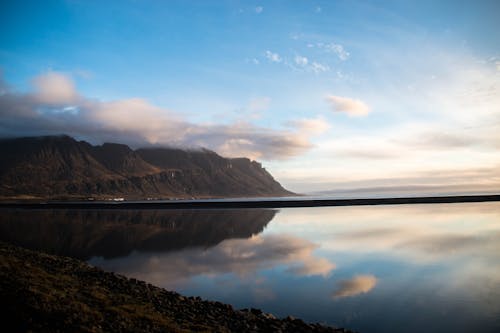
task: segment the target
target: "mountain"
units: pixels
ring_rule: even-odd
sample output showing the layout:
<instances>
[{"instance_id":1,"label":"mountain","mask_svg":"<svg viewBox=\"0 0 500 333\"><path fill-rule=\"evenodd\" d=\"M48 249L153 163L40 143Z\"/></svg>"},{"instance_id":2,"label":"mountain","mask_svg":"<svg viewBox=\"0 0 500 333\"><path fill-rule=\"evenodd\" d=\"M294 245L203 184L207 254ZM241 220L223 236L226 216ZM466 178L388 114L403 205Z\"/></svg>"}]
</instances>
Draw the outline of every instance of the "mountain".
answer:
<instances>
[{"instance_id":1,"label":"mountain","mask_svg":"<svg viewBox=\"0 0 500 333\"><path fill-rule=\"evenodd\" d=\"M70 198L77 199L90 197L100 199L119 197L131 199L160 198L223 197L287 196L293 194L282 187L258 162L243 158L225 158L209 150L185 150L170 148L146 148L134 150L126 145L109 142L99 146L94 146L84 141L78 141L68 136L43 136L0 140L0 198Z\"/></svg>"}]
</instances>

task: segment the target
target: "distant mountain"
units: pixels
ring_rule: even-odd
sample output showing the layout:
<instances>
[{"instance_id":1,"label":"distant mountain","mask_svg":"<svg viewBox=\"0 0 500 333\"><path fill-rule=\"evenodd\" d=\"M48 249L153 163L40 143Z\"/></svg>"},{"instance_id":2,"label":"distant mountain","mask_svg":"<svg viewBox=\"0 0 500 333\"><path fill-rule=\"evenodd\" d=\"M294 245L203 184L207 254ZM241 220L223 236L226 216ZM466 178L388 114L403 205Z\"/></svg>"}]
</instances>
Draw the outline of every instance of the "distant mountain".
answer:
<instances>
[{"instance_id":1,"label":"distant mountain","mask_svg":"<svg viewBox=\"0 0 500 333\"><path fill-rule=\"evenodd\" d=\"M132 199L160 198L285 196L294 194L285 189L257 162L244 158L225 158L209 150L185 150L169 148L142 148L134 151L126 145L113 143L106 143L100 146L94 146L84 141L78 141L68 136L46 136L0 140L0 198L105 198L122 197Z\"/></svg>"}]
</instances>

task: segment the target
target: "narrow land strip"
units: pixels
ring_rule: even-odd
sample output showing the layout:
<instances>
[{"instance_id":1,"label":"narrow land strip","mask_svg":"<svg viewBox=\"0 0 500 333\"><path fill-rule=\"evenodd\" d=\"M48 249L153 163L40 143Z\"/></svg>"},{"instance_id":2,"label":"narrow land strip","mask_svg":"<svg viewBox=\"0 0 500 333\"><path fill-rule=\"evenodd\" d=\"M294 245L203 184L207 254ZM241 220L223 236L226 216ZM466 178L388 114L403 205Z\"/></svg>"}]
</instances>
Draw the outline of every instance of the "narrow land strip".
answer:
<instances>
[{"instance_id":1,"label":"narrow land strip","mask_svg":"<svg viewBox=\"0 0 500 333\"><path fill-rule=\"evenodd\" d=\"M385 205L416 204L433 204L452 203L483 202L500 201L500 195L472 195L450 196L408 197L384 198L337 199L316 199L306 198L294 199L290 198L276 199L234 199L180 200L146 201L121 201L117 202L103 201L90 201L68 202L63 201L53 202L52 201L44 202L21 201L17 202L6 202L0 203L0 208L37 209L212 209L235 208L282 208L305 207L340 206Z\"/></svg>"}]
</instances>

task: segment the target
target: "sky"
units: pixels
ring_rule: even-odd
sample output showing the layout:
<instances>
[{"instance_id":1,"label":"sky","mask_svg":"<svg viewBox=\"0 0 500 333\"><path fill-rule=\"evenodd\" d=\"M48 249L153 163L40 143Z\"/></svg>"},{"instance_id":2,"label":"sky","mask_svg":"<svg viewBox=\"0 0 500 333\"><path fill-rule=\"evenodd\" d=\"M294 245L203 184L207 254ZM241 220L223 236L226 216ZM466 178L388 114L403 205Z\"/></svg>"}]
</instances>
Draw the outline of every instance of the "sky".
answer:
<instances>
[{"instance_id":1,"label":"sky","mask_svg":"<svg viewBox=\"0 0 500 333\"><path fill-rule=\"evenodd\" d=\"M205 147L228 157L245 156L257 160L288 189L301 193L354 190L360 193L396 191L442 193L499 192L500 182L500 1L320 1L306 0L284 1L49 1L1 1L0 9L0 137L65 134L93 143L120 142L136 147L163 145L192 148Z\"/></svg>"}]
</instances>

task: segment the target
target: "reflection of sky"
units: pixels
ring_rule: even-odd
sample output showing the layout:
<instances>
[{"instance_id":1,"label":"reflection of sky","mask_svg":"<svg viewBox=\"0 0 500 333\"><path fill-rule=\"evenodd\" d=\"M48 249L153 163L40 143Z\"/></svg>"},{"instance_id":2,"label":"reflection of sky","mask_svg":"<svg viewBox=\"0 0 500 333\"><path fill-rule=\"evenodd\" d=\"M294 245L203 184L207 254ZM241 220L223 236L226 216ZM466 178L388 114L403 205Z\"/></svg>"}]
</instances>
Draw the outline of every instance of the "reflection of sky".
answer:
<instances>
[{"instance_id":1,"label":"reflection of sky","mask_svg":"<svg viewBox=\"0 0 500 333\"><path fill-rule=\"evenodd\" d=\"M206 249L190 249L167 253L133 253L130 257L111 260L93 259L92 263L192 295L229 302L238 307L258 307L281 316L290 314L311 321L325 322L368 332L431 331L481 332L498 331L500 325L500 203L495 203L471 204L421 205L364 207L302 208L281 210L262 233L251 238L226 240L214 247Z\"/></svg>"}]
</instances>

